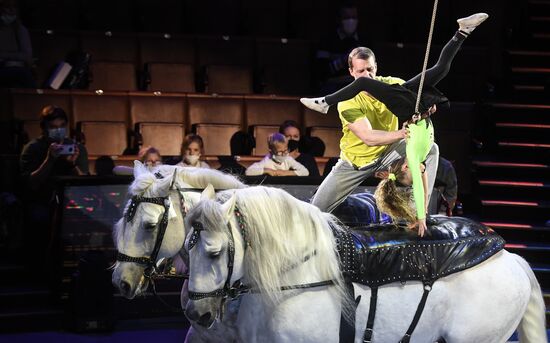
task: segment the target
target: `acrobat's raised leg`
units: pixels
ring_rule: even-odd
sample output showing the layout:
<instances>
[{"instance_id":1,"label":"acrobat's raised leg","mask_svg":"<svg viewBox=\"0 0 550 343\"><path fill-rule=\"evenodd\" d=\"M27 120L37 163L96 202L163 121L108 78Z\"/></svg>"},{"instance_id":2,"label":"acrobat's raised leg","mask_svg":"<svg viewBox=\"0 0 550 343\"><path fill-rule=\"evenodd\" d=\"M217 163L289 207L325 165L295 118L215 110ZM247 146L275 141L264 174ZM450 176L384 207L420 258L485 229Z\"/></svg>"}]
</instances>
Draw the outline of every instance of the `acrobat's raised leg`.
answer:
<instances>
[{"instance_id":1,"label":"acrobat's raised leg","mask_svg":"<svg viewBox=\"0 0 550 343\"><path fill-rule=\"evenodd\" d=\"M313 110L323 113L327 113L330 106L339 102L353 98L362 91L366 91L378 100L386 104L398 117L409 116L414 112L415 100L415 95L408 90L418 90L421 75L419 74L402 85L405 87L395 87L389 84L367 77L360 77L345 87L336 92L325 97L315 98L301 98L300 101L307 107ZM448 74L452 62L466 37L478 26L489 17L484 13L478 13L465 18L458 19L459 29L442 50L438 62L434 66L426 71L425 76L425 85L434 86ZM396 101L400 103L396 110L403 113L396 113L391 107Z\"/></svg>"}]
</instances>

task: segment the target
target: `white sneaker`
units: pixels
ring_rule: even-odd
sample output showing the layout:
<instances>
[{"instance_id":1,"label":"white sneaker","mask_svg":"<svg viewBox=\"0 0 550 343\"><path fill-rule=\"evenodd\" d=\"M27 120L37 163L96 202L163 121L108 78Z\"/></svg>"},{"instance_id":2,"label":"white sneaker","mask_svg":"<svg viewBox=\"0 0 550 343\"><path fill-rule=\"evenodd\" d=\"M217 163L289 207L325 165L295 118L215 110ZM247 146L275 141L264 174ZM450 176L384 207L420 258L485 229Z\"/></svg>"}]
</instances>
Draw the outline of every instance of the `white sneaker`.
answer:
<instances>
[{"instance_id":1,"label":"white sneaker","mask_svg":"<svg viewBox=\"0 0 550 343\"><path fill-rule=\"evenodd\" d=\"M467 34L469 34L478 26L483 22L489 17L489 15L485 13L477 13L470 16L463 18L458 19L457 22L459 25L459 31L461 31Z\"/></svg>"},{"instance_id":2,"label":"white sneaker","mask_svg":"<svg viewBox=\"0 0 550 343\"><path fill-rule=\"evenodd\" d=\"M302 104L311 109L325 114L328 112L330 106L326 103L324 97L321 97L317 98L301 98L300 101Z\"/></svg>"}]
</instances>

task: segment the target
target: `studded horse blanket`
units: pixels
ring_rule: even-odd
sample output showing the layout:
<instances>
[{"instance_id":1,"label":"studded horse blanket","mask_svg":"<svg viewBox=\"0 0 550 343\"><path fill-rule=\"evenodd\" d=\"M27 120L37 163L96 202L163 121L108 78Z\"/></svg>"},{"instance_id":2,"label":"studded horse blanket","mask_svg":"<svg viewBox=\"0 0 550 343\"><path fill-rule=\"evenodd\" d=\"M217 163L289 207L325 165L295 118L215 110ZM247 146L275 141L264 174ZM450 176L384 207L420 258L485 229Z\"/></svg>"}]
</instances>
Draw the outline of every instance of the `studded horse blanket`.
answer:
<instances>
[{"instance_id":1,"label":"studded horse blanket","mask_svg":"<svg viewBox=\"0 0 550 343\"><path fill-rule=\"evenodd\" d=\"M350 229L345 232L335 232L343 273L346 280L363 284L372 287L394 282L404 282L410 280L418 280L426 283L430 283L442 277L474 266L484 261L501 250L504 246L504 240L490 228L467 218L439 216L432 216L427 221L428 227L427 234L423 238L418 236L416 231L409 230L392 224L386 225L374 225L362 228L356 228Z\"/></svg>"}]
</instances>

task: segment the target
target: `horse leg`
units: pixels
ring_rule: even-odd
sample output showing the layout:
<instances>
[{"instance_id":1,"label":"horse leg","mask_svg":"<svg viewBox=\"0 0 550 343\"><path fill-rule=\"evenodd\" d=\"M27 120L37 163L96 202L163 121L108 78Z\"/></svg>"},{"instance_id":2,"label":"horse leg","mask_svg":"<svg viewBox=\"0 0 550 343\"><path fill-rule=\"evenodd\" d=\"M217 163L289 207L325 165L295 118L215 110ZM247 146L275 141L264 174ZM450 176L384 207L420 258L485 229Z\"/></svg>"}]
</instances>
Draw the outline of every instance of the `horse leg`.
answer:
<instances>
[{"instance_id":1,"label":"horse leg","mask_svg":"<svg viewBox=\"0 0 550 343\"><path fill-rule=\"evenodd\" d=\"M519 265L523 268L531 283L531 292L528 304L518 327L518 330L520 342L539 343L544 343L548 342L547 334L545 328L545 306L540 286L532 270L526 261L518 255L513 255L516 259Z\"/></svg>"}]
</instances>

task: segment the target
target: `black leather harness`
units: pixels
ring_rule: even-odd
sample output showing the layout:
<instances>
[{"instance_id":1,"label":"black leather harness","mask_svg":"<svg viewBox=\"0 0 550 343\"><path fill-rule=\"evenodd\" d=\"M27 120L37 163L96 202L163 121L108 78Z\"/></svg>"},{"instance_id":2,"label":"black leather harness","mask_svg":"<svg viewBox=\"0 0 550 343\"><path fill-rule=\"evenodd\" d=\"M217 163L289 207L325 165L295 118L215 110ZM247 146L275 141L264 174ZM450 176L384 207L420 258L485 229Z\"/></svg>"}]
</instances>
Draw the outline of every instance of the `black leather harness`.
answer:
<instances>
[{"instance_id":1,"label":"black leather harness","mask_svg":"<svg viewBox=\"0 0 550 343\"><path fill-rule=\"evenodd\" d=\"M419 320L433 283L440 278L472 267L482 262L499 251L504 247L504 240L491 229L466 218L437 216L429 219L427 237L421 238L414 232L391 225L378 225L341 231L333 230L337 239L343 275L347 283L359 283L371 287L371 299L368 319L363 338L363 342L370 342L372 338L377 299L378 286L394 282L405 282L411 280L421 281L424 285L424 292L412 322L400 342L408 342ZM349 296L354 297L353 292Z\"/></svg>"}]
</instances>

